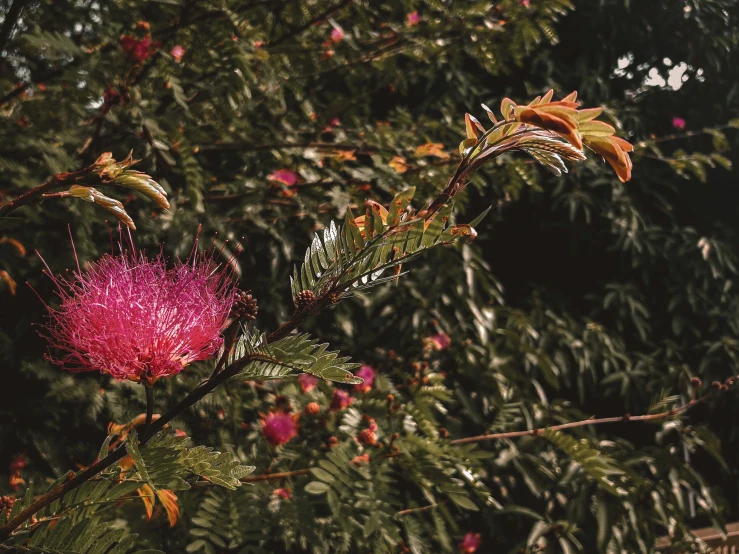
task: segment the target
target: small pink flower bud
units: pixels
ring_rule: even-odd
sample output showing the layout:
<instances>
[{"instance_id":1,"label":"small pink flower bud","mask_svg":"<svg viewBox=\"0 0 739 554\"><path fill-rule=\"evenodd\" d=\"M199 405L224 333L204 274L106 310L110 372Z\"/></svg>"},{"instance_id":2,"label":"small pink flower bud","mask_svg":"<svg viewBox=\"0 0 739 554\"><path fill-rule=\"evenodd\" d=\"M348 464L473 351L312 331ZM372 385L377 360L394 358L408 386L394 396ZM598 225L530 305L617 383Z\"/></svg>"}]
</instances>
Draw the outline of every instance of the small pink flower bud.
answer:
<instances>
[{"instance_id":1,"label":"small pink flower bud","mask_svg":"<svg viewBox=\"0 0 739 554\"><path fill-rule=\"evenodd\" d=\"M268 180L277 181L282 183L288 186L292 186L296 184L299 177L297 173L291 170L287 169L281 169L272 173L268 176Z\"/></svg>"},{"instance_id":2,"label":"small pink flower bud","mask_svg":"<svg viewBox=\"0 0 739 554\"><path fill-rule=\"evenodd\" d=\"M176 63L180 63L185 53L185 49L180 45L175 45L170 51L170 53L173 57Z\"/></svg>"},{"instance_id":3,"label":"small pink flower bud","mask_svg":"<svg viewBox=\"0 0 739 554\"><path fill-rule=\"evenodd\" d=\"M365 381L363 383L355 385L355 389L363 393L368 392L373 386L376 375L375 371L371 366L367 365L362 365L356 373L355 376L363 379Z\"/></svg>"},{"instance_id":4,"label":"small pink flower bud","mask_svg":"<svg viewBox=\"0 0 739 554\"><path fill-rule=\"evenodd\" d=\"M336 43L340 42L343 38L344 37L344 33L342 29L338 28L333 28L330 35L332 42Z\"/></svg>"},{"instance_id":5,"label":"small pink flower bud","mask_svg":"<svg viewBox=\"0 0 739 554\"><path fill-rule=\"evenodd\" d=\"M464 537L459 546L459 551L464 554L472 554L476 552L480 545L480 534L476 533L468 532Z\"/></svg>"},{"instance_id":6,"label":"small pink flower bud","mask_svg":"<svg viewBox=\"0 0 739 554\"><path fill-rule=\"evenodd\" d=\"M330 408L333 411L338 411L342 410L346 408L352 404L354 400L349 394L349 393L341 389L334 389L331 403Z\"/></svg>"}]
</instances>

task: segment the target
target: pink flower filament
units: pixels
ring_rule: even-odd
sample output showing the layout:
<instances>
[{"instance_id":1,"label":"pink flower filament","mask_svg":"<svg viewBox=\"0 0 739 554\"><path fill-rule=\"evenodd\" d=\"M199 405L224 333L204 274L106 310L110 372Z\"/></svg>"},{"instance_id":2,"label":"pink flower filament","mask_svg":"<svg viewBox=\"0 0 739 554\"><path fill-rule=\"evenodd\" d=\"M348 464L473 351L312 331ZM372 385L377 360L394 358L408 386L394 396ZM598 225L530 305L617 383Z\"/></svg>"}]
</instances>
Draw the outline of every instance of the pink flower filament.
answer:
<instances>
[{"instance_id":1,"label":"pink flower filament","mask_svg":"<svg viewBox=\"0 0 739 554\"><path fill-rule=\"evenodd\" d=\"M162 254L149 261L142 252L112 256L107 254L84 270L74 272L73 279L53 278L59 289L61 304L58 309L50 309L50 320L46 328L50 344L68 352L62 359L49 359L71 371L100 371L111 375L118 380L151 380L177 374L190 363L211 358L222 345L221 331L228 320L235 293L231 274L215 266L210 256L193 255L187 263L179 262L169 270Z\"/></svg>"}]
</instances>

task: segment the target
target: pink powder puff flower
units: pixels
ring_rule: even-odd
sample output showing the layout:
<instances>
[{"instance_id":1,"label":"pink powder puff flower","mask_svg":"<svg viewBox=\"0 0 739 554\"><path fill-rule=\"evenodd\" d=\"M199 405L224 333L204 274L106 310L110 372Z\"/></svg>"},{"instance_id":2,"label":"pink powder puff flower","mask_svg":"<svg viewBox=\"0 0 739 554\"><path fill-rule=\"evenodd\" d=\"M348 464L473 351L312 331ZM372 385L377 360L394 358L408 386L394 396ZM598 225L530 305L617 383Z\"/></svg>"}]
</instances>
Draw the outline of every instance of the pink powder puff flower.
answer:
<instances>
[{"instance_id":1,"label":"pink powder puff flower","mask_svg":"<svg viewBox=\"0 0 739 554\"><path fill-rule=\"evenodd\" d=\"M114 256L108 254L88 265L84 271L78 266L71 278L54 277L47 265L46 271L57 286L61 303L57 309L49 308L49 321L43 327L50 345L68 352L62 359L48 358L69 371L98 371L109 374L117 380L145 381L152 382L159 378L175 375L192 362L206 360L214 356L223 343L221 332L226 325L236 294L232 269L220 268L215 264L212 253L197 254L197 239L190 257L184 263L178 260L170 270L163 255L150 259L133 248L129 251L119 244L122 254Z\"/></svg>"},{"instance_id":2,"label":"pink powder puff flower","mask_svg":"<svg viewBox=\"0 0 739 554\"><path fill-rule=\"evenodd\" d=\"M338 28L333 28L330 35L332 42L336 43L340 42L343 38L344 37L344 33L342 29Z\"/></svg>"},{"instance_id":3,"label":"pink powder puff flower","mask_svg":"<svg viewBox=\"0 0 739 554\"><path fill-rule=\"evenodd\" d=\"M349 394L349 393L341 389L334 389L332 398L330 406L330 410L334 411L338 411L342 410L346 408L352 404L354 400Z\"/></svg>"},{"instance_id":4,"label":"pink powder puff flower","mask_svg":"<svg viewBox=\"0 0 739 554\"><path fill-rule=\"evenodd\" d=\"M530 7L530 0L520 0L520 5L523 7Z\"/></svg>"},{"instance_id":5,"label":"pink powder puff flower","mask_svg":"<svg viewBox=\"0 0 739 554\"><path fill-rule=\"evenodd\" d=\"M443 350L447 348L451 345L451 339L445 332L441 332L429 338L428 342L434 349L439 350Z\"/></svg>"},{"instance_id":6,"label":"pink powder puff flower","mask_svg":"<svg viewBox=\"0 0 739 554\"><path fill-rule=\"evenodd\" d=\"M407 25L410 26L418 25L420 21L420 16L417 10L407 14Z\"/></svg>"},{"instance_id":7,"label":"pink powder puff flower","mask_svg":"<svg viewBox=\"0 0 739 554\"><path fill-rule=\"evenodd\" d=\"M279 497L283 499L290 499L292 496L291 490L288 488L278 488L273 491L273 495L277 497Z\"/></svg>"},{"instance_id":8,"label":"pink powder puff flower","mask_svg":"<svg viewBox=\"0 0 739 554\"><path fill-rule=\"evenodd\" d=\"M333 132L334 127L339 126L341 125L341 121L338 117L334 117L323 130L322 132L327 133Z\"/></svg>"},{"instance_id":9,"label":"pink powder puff flower","mask_svg":"<svg viewBox=\"0 0 739 554\"><path fill-rule=\"evenodd\" d=\"M362 365L359 369L355 374L355 376L363 379L365 381L363 383L355 385L355 389L363 393L368 392L373 386L376 375L375 371L371 366L367 365Z\"/></svg>"},{"instance_id":10,"label":"pink powder puff flower","mask_svg":"<svg viewBox=\"0 0 739 554\"><path fill-rule=\"evenodd\" d=\"M175 45L170 51L170 53L173 57L176 63L180 63L185 53L185 49L180 45Z\"/></svg>"},{"instance_id":11,"label":"pink powder puff flower","mask_svg":"<svg viewBox=\"0 0 739 554\"><path fill-rule=\"evenodd\" d=\"M267 441L274 446L278 446L288 442L297 435L297 420L299 414L294 415L287 413L271 413L266 416L262 416L262 431Z\"/></svg>"},{"instance_id":12,"label":"pink powder puff flower","mask_svg":"<svg viewBox=\"0 0 739 554\"><path fill-rule=\"evenodd\" d=\"M320 379L312 375L305 373L299 375L298 379L301 385L302 392L306 393L316 387L319 380Z\"/></svg>"},{"instance_id":13,"label":"pink powder puff flower","mask_svg":"<svg viewBox=\"0 0 739 554\"><path fill-rule=\"evenodd\" d=\"M268 180L280 182L288 186L292 186L296 184L299 177L297 173L291 170L287 169L280 169L275 171L268 176Z\"/></svg>"},{"instance_id":14,"label":"pink powder puff flower","mask_svg":"<svg viewBox=\"0 0 739 554\"><path fill-rule=\"evenodd\" d=\"M466 554L472 554L476 552L480 545L480 534L476 533L468 532L463 539L459 544L459 552Z\"/></svg>"},{"instance_id":15,"label":"pink powder puff flower","mask_svg":"<svg viewBox=\"0 0 739 554\"><path fill-rule=\"evenodd\" d=\"M672 124L673 128L680 130L683 130L686 126L686 121L682 118L678 117L674 117L672 120Z\"/></svg>"},{"instance_id":16,"label":"pink powder puff flower","mask_svg":"<svg viewBox=\"0 0 739 554\"><path fill-rule=\"evenodd\" d=\"M120 45L129 58L139 63L144 61L161 45L157 42L152 43L151 38L147 36L140 40L128 35L120 37Z\"/></svg>"},{"instance_id":17,"label":"pink powder puff flower","mask_svg":"<svg viewBox=\"0 0 739 554\"><path fill-rule=\"evenodd\" d=\"M133 52L137 45L138 41L135 37L128 35L124 35L120 37L120 45L123 50L129 55Z\"/></svg>"}]
</instances>

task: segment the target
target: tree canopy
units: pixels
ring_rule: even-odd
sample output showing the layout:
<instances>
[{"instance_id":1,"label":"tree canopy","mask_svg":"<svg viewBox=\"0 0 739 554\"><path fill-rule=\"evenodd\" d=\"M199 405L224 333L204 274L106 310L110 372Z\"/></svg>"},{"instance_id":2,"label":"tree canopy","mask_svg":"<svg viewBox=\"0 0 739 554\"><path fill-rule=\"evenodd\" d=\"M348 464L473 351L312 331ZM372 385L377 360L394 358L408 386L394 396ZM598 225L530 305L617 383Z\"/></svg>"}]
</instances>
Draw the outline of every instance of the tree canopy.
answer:
<instances>
[{"instance_id":1,"label":"tree canopy","mask_svg":"<svg viewBox=\"0 0 739 554\"><path fill-rule=\"evenodd\" d=\"M659 536L679 551L709 551L689 530L739 519L739 434L734 430L739 321L736 169L738 13L734 0L503 0L493 3L480 0L159 0L0 0L0 203L0 271L0 363L7 381L0 405L0 526L77 471L117 451L117 463L37 513L0 546L46 552L446 552L653 552ZM50 274L69 276L118 246L118 225L150 257L187 260L197 236L239 283L242 326L221 363L197 362L150 388L155 416L148 418L143 385L104 374L66 372L46 358L59 358L37 331L60 300ZM488 111L503 124L540 126L544 142L493 155L446 198L461 163L473 164L481 134L476 122L490 130ZM545 104L569 99L577 91L578 113L600 106L603 129L580 115L574 127L554 122ZM213 379L221 379L163 428L168 410ZM628 165L612 138L612 131L635 146ZM45 182L43 201L12 203Z\"/></svg>"}]
</instances>

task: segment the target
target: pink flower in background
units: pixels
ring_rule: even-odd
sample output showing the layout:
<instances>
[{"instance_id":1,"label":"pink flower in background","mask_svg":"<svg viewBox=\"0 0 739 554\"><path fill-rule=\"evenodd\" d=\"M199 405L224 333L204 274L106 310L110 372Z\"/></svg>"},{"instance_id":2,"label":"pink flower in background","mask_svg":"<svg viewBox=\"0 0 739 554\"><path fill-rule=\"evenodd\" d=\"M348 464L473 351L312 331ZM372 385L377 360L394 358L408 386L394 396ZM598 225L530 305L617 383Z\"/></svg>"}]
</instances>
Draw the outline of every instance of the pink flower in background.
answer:
<instances>
[{"instance_id":1,"label":"pink flower in background","mask_svg":"<svg viewBox=\"0 0 739 554\"><path fill-rule=\"evenodd\" d=\"M297 435L297 416L287 413L271 413L262 417L262 431L267 441L274 446L278 446L288 442Z\"/></svg>"},{"instance_id":2,"label":"pink flower in background","mask_svg":"<svg viewBox=\"0 0 739 554\"><path fill-rule=\"evenodd\" d=\"M312 375L305 373L299 375L298 379L301 385L302 392L306 393L315 388L319 380L320 379Z\"/></svg>"},{"instance_id":3,"label":"pink flower in background","mask_svg":"<svg viewBox=\"0 0 739 554\"><path fill-rule=\"evenodd\" d=\"M283 499L290 499L292 496L291 490L288 488L278 488L273 491L273 495L279 497Z\"/></svg>"},{"instance_id":4,"label":"pink flower in background","mask_svg":"<svg viewBox=\"0 0 739 554\"><path fill-rule=\"evenodd\" d=\"M338 28L333 28L330 35L332 42L336 43L340 42L343 38L344 37L344 33L342 29Z\"/></svg>"},{"instance_id":5,"label":"pink flower in background","mask_svg":"<svg viewBox=\"0 0 739 554\"><path fill-rule=\"evenodd\" d=\"M530 5L530 0L520 0L520 5L524 7L529 7Z\"/></svg>"},{"instance_id":6,"label":"pink flower in background","mask_svg":"<svg viewBox=\"0 0 739 554\"><path fill-rule=\"evenodd\" d=\"M338 411L342 410L346 408L352 404L354 400L349 394L349 393L341 389L334 389L334 390L330 406L331 411Z\"/></svg>"},{"instance_id":7,"label":"pink flower in background","mask_svg":"<svg viewBox=\"0 0 739 554\"><path fill-rule=\"evenodd\" d=\"M17 491L21 485L27 482L22 478L21 473L27 464L27 459L24 454L20 454L12 460L9 466L9 484L12 490Z\"/></svg>"},{"instance_id":8,"label":"pink flower in background","mask_svg":"<svg viewBox=\"0 0 739 554\"><path fill-rule=\"evenodd\" d=\"M463 539L459 544L459 552L466 554L472 554L476 552L480 545L480 534L476 533L468 532Z\"/></svg>"},{"instance_id":9,"label":"pink flower in background","mask_svg":"<svg viewBox=\"0 0 739 554\"><path fill-rule=\"evenodd\" d=\"M185 53L185 50L181 45L177 45L171 49L170 52L174 59L177 63L180 63Z\"/></svg>"},{"instance_id":10,"label":"pink flower in background","mask_svg":"<svg viewBox=\"0 0 739 554\"><path fill-rule=\"evenodd\" d=\"M418 25L420 21L420 16L417 10L407 14L407 25L410 26Z\"/></svg>"},{"instance_id":11,"label":"pink flower in background","mask_svg":"<svg viewBox=\"0 0 739 554\"><path fill-rule=\"evenodd\" d=\"M129 57L129 58L140 63L146 60L160 45L159 43L152 43L149 36L139 40L129 35L125 35L120 38L120 46Z\"/></svg>"},{"instance_id":12,"label":"pink flower in background","mask_svg":"<svg viewBox=\"0 0 739 554\"><path fill-rule=\"evenodd\" d=\"M335 116L329 123L329 125L333 127L336 126L340 126L341 124L340 118L336 117Z\"/></svg>"},{"instance_id":13,"label":"pink flower in background","mask_svg":"<svg viewBox=\"0 0 739 554\"><path fill-rule=\"evenodd\" d=\"M447 348L451 345L451 339L446 333L442 332L433 336L428 339L428 343L436 350L443 350Z\"/></svg>"},{"instance_id":14,"label":"pink flower in background","mask_svg":"<svg viewBox=\"0 0 739 554\"><path fill-rule=\"evenodd\" d=\"M138 41L135 37L128 35L124 35L120 37L120 43L121 47L127 54L133 51L138 43Z\"/></svg>"},{"instance_id":15,"label":"pink flower in background","mask_svg":"<svg viewBox=\"0 0 739 554\"><path fill-rule=\"evenodd\" d=\"M676 129L681 130L685 128L686 126L686 121L682 118L678 117L674 117L672 120L672 126Z\"/></svg>"},{"instance_id":16,"label":"pink flower in background","mask_svg":"<svg viewBox=\"0 0 739 554\"><path fill-rule=\"evenodd\" d=\"M227 321L235 296L232 271L216 267L211 254L197 254L197 240L193 252L185 263L178 261L170 270L162 253L152 260L134 250L115 256L106 254L83 271L78 267L70 279L54 276L48 271L58 288L61 304L57 309L49 308L49 323L45 326L50 344L67 352L63 358L50 360L72 371L98 371L109 374L117 380L150 381L177 374L190 363L214 357L223 342L220 334Z\"/></svg>"},{"instance_id":17,"label":"pink flower in background","mask_svg":"<svg viewBox=\"0 0 739 554\"><path fill-rule=\"evenodd\" d=\"M370 390L373 386L376 374L374 370L371 366L367 365L362 365L359 369L355 374L355 376L364 379L363 383L355 385L355 389L361 392L365 393Z\"/></svg>"},{"instance_id":18,"label":"pink flower in background","mask_svg":"<svg viewBox=\"0 0 739 554\"><path fill-rule=\"evenodd\" d=\"M268 176L268 180L277 181L282 183L288 186L294 186L297 182L299 177L297 173L291 170L287 169L280 169L275 171Z\"/></svg>"}]
</instances>

